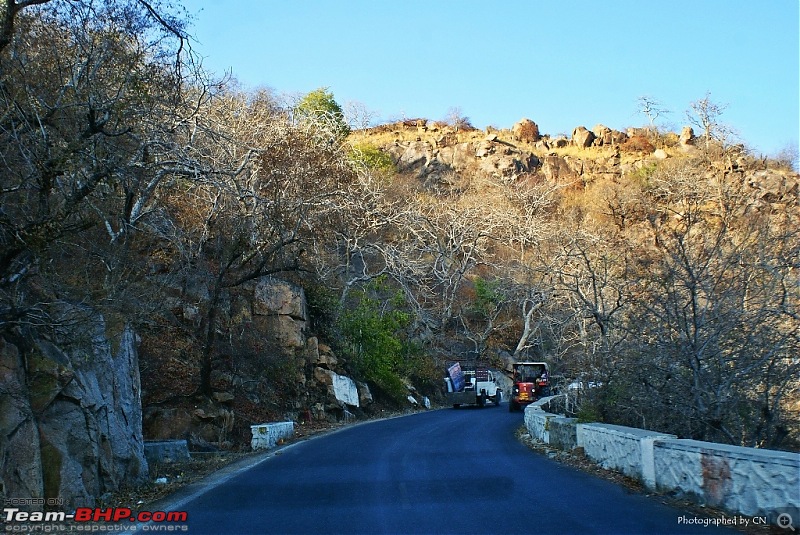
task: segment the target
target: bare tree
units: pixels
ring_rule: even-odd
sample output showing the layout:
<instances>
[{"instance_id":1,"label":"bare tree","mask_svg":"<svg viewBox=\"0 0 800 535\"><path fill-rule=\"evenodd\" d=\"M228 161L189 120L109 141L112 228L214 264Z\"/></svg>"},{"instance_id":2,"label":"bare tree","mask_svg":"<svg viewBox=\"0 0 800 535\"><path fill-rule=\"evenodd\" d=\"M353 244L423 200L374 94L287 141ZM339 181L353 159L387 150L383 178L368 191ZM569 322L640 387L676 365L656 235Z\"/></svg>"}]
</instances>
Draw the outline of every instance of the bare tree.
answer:
<instances>
[{"instance_id":1,"label":"bare tree","mask_svg":"<svg viewBox=\"0 0 800 535\"><path fill-rule=\"evenodd\" d=\"M312 269L312 265L305 257L307 251L321 248L317 242L328 234L332 221L341 217L339 197L344 194L353 176L340 146L320 141L319 129L308 121L293 122L266 97L231 94L218 97L217 123L219 130L208 142L215 141L219 164L188 188L193 204L187 207L187 194L174 195L166 206L170 214L169 219L180 225L178 246L186 250L186 263L212 273L210 296L205 307L202 328L204 338L199 391L210 395L212 364L216 351L220 301L232 289L271 275ZM188 207L195 215L190 218L183 215ZM185 248L186 239L193 247Z\"/></svg>"},{"instance_id":2,"label":"bare tree","mask_svg":"<svg viewBox=\"0 0 800 535\"><path fill-rule=\"evenodd\" d=\"M473 129L473 127L468 117L464 115L462 109L459 107L452 107L447 110L445 121L448 125L452 126L456 131Z\"/></svg>"},{"instance_id":3,"label":"bare tree","mask_svg":"<svg viewBox=\"0 0 800 535\"><path fill-rule=\"evenodd\" d=\"M352 130L363 130L373 126L376 119L377 113L369 109L363 102L357 101L347 101L344 106L344 112L345 120Z\"/></svg>"},{"instance_id":4,"label":"bare tree","mask_svg":"<svg viewBox=\"0 0 800 535\"><path fill-rule=\"evenodd\" d=\"M582 332L590 361L595 366L601 365L604 359L621 340L617 319L621 316L629 297L626 283L623 277L626 261L624 251L618 252L604 249L604 239L587 234L577 233L564 244L558 263L555 267L556 289L567 292L571 297L572 305L586 321L597 329L599 335L596 339L592 337L587 329Z\"/></svg>"},{"instance_id":5,"label":"bare tree","mask_svg":"<svg viewBox=\"0 0 800 535\"><path fill-rule=\"evenodd\" d=\"M427 283L437 297L436 307L439 311L438 329L445 329L457 312L456 303L461 289L466 277L484 258L484 254L492 237L492 227L486 225L479 211L472 209L459 210L455 207L436 205L425 207L424 202L419 202L422 210L411 223L410 229L420 256L428 259Z\"/></svg>"},{"instance_id":6,"label":"bare tree","mask_svg":"<svg viewBox=\"0 0 800 535\"><path fill-rule=\"evenodd\" d=\"M710 149L712 141L716 141L724 143L731 132L727 126L720 122L720 118L728 106L712 102L710 92L707 92L704 98L694 101L690 105L690 109L686 112L689 122L703 131L706 149Z\"/></svg>"},{"instance_id":7,"label":"bare tree","mask_svg":"<svg viewBox=\"0 0 800 535\"><path fill-rule=\"evenodd\" d=\"M655 248L640 252L640 278L637 284L642 296L634 302L630 327L636 334L635 352L648 357L630 368L639 371L637 382L645 386L642 399L654 404L647 412L653 421L669 426L658 415L660 409L679 413L693 438L749 445L777 445L785 436L789 421L781 403L798 371L796 359L791 358L798 345L797 285L793 267L797 262L798 233L767 212L744 214L747 201L739 180L719 180L715 183L702 180L691 170L678 168L656 176L658 186L653 193L663 200L655 209L662 212L650 218Z\"/></svg>"},{"instance_id":8,"label":"bare tree","mask_svg":"<svg viewBox=\"0 0 800 535\"><path fill-rule=\"evenodd\" d=\"M163 181L176 176L193 176L197 171L192 156L176 142L175 133L188 130L197 111L197 101L187 100L184 88L193 80L200 82L179 22L145 2L5 2L5 35L0 60L0 132L3 176L0 192L0 307L15 313L1 314L6 318L17 317L17 321L0 321L0 330L12 329L26 314L42 307L16 299L19 282L29 276L48 274L52 290L59 286L61 295L80 301L93 291L117 291L129 264L127 236L140 225ZM87 266L80 283L61 274L36 269L55 258ZM105 249L96 231L99 225L107 233Z\"/></svg>"},{"instance_id":9,"label":"bare tree","mask_svg":"<svg viewBox=\"0 0 800 535\"><path fill-rule=\"evenodd\" d=\"M649 124L650 132L656 132L656 127L655 123L658 118L669 113L668 109L664 108L662 104L658 101L649 96L645 95L640 97L637 99L638 107L638 111L647 117Z\"/></svg>"}]
</instances>

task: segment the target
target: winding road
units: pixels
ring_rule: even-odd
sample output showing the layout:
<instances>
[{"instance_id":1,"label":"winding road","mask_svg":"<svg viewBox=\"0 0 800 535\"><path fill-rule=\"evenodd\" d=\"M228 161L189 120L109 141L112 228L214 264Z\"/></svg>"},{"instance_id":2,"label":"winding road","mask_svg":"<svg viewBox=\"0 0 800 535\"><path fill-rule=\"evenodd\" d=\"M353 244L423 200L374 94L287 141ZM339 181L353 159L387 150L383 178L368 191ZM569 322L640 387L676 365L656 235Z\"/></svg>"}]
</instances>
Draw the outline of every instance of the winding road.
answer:
<instances>
[{"instance_id":1,"label":"winding road","mask_svg":"<svg viewBox=\"0 0 800 535\"><path fill-rule=\"evenodd\" d=\"M189 533L367 534L556 534L654 534L730 532L708 526L686 524L694 515L667 506L608 481L560 464L533 452L519 442L514 433L522 423L522 413L509 413L506 406L437 410L347 427L339 431L290 445L251 468L180 499L170 507L188 511Z\"/></svg>"}]
</instances>

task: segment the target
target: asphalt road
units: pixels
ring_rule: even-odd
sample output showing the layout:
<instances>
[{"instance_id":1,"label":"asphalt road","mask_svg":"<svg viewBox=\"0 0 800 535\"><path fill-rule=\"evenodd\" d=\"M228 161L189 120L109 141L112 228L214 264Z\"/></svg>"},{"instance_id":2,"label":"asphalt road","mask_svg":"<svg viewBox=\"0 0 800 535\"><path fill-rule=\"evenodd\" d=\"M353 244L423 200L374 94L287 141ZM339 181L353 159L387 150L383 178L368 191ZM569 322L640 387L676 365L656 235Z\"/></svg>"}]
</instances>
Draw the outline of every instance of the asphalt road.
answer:
<instances>
[{"instance_id":1,"label":"asphalt road","mask_svg":"<svg viewBox=\"0 0 800 535\"><path fill-rule=\"evenodd\" d=\"M509 413L506 406L437 410L355 426L286 447L278 454L210 489L183 500L178 508L188 511L190 534L258 533L479 534L589 534L723 533L713 526L680 524L679 518L694 519L694 514L674 509L618 485L555 462L533 452L517 440L513 433L522 423L522 413Z\"/></svg>"}]
</instances>

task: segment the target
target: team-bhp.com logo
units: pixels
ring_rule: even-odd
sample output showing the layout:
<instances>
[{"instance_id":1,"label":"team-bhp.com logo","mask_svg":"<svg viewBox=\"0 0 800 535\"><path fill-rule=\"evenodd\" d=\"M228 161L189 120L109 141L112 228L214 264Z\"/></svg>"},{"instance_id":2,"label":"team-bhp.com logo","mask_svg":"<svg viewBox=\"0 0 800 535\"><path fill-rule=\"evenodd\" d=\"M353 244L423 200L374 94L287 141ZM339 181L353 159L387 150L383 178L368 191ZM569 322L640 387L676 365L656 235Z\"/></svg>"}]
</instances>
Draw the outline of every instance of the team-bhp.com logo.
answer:
<instances>
[{"instance_id":1,"label":"team-bhp.com logo","mask_svg":"<svg viewBox=\"0 0 800 535\"><path fill-rule=\"evenodd\" d=\"M34 524L48 525L48 531L187 531L188 512L184 511L173 511L169 512L161 511L134 511L129 508L93 508L81 507L76 509L74 513L51 511L42 512L38 511L31 512L7 506L3 511L3 520L6 525L5 531L18 532L32 531L25 528Z\"/></svg>"}]
</instances>

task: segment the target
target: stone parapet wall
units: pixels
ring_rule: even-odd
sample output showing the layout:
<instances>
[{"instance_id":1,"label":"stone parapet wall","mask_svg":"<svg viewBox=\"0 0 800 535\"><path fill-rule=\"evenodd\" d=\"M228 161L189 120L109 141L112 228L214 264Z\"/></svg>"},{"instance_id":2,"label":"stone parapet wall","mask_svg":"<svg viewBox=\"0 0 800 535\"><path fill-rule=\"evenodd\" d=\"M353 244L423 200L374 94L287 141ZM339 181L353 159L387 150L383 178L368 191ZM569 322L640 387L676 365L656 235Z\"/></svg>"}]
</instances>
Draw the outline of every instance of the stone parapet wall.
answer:
<instances>
[{"instance_id":1,"label":"stone parapet wall","mask_svg":"<svg viewBox=\"0 0 800 535\"><path fill-rule=\"evenodd\" d=\"M759 515L768 516L776 512L794 512L795 522L800 508L800 455L794 453L735 446L690 440L670 440L655 442L654 449L655 487L660 490L675 491L710 506L721 507L748 515Z\"/></svg>"},{"instance_id":2,"label":"stone parapet wall","mask_svg":"<svg viewBox=\"0 0 800 535\"><path fill-rule=\"evenodd\" d=\"M550 421L561 416L559 415L546 412L537 407L529 406L524 412L525 425L531 435L546 443L550 443Z\"/></svg>"},{"instance_id":3,"label":"stone parapet wall","mask_svg":"<svg viewBox=\"0 0 800 535\"><path fill-rule=\"evenodd\" d=\"M675 439L673 435L614 425L594 423L590 424L576 424L577 445L584 448L585 455L604 468L618 471L628 476L642 479L646 483L653 487L653 445L656 440Z\"/></svg>"},{"instance_id":4,"label":"stone parapet wall","mask_svg":"<svg viewBox=\"0 0 800 535\"><path fill-rule=\"evenodd\" d=\"M570 451L577 447L577 433L576 418L557 417L549 420L549 443L555 447L566 451Z\"/></svg>"},{"instance_id":5,"label":"stone parapet wall","mask_svg":"<svg viewBox=\"0 0 800 535\"><path fill-rule=\"evenodd\" d=\"M702 504L744 515L765 518L776 524L781 514L789 514L796 522L800 517L800 454L681 439L671 435L634 428L598 423L579 423L575 420L543 411L552 398L546 398L527 407L525 411L525 426L533 437L562 449L582 448L586 456L605 468L615 470L642 481L648 489L679 494ZM574 433L575 441L570 440Z\"/></svg>"},{"instance_id":6,"label":"stone parapet wall","mask_svg":"<svg viewBox=\"0 0 800 535\"><path fill-rule=\"evenodd\" d=\"M251 446L253 450L269 449L274 447L282 440L290 438L294 435L294 422L289 421L284 422L266 423L251 426L252 439L251 440Z\"/></svg>"}]
</instances>

